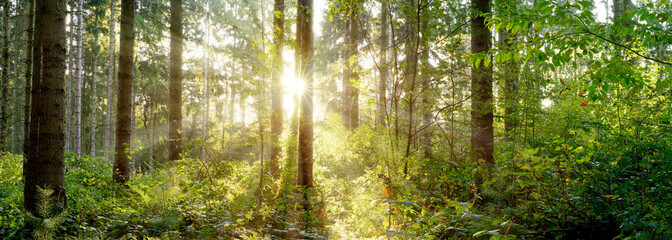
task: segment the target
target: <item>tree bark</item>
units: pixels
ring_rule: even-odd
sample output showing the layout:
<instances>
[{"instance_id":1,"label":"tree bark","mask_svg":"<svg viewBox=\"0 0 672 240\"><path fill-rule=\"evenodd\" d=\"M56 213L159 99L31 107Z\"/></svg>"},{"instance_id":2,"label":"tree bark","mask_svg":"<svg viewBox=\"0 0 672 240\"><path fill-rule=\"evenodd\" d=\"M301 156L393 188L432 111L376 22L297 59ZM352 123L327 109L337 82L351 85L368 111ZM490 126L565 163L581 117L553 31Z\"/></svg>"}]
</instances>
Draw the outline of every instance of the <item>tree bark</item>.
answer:
<instances>
[{"instance_id":1,"label":"tree bark","mask_svg":"<svg viewBox=\"0 0 672 240\"><path fill-rule=\"evenodd\" d=\"M183 12L182 0L171 0L171 15L170 19L171 23L170 31L171 35L170 46L171 46L170 59L170 89L169 112L169 160L173 161L179 159L182 151L182 139L181 135L182 127L182 63L183 41L182 10Z\"/></svg>"},{"instance_id":2,"label":"tree bark","mask_svg":"<svg viewBox=\"0 0 672 240\"><path fill-rule=\"evenodd\" d=\"M415 1L417 0L407 0L408 9L405 26L406 35L405 46L406 60L405 58L404 84L404 88L407 89L406 95L407 97L408 125L406 137L407 138L405 151L403 173L405 177L408 173L408 161L410 157L410 150L413 140L414 134L414 113L416 106L415 102L417 98L416 95L416 81L418 69L418 61L419 31L420 10Z\"/></svg>"},{"instance_id":3,"label":"tree bark","mask_svg":"<svg viewBox=\"0 0 672 240\"><path fill-rule=\"evenodd\" d=\"M154 158L155 136L156 119L155 108L156 104L157 103L154 102L150 103L150 115L149 113L150 119L150 125L149 154L147 166L147 169L150 170L153 168L154 164Z\"/></svg>"},{"instance_id":4,"label":"tree bark","mask_svg":"<svg viewBox=\"0 0 672 240\"><path fill-rule=\"evenodd\" d=\"M82 73L82 48L83 42L82 38L83 24L83 16L82 11L83 1L79 0L77 4L77 18L76 22L77 26L76 35L76 53L74 82L75 84L75 94L74 98L75 102L74 130L73 143L76 157L81 155L81 117L82 113L81 106Z\"/></svg>"},{"instance_id":5,"label":"tree bark","mask_svg":"<svg viewBox=\"0 0 672 240\"><path fill-rule=\"evenodd\" d=\"M206 162L206 145L208 137L207 125L209 109L208 90L208 77L209 47L208 41L209 35L209 8L206 1L206 25L204 45L205 54L204 58L203 67L204 90L203 91L203 107L202 126L203 130L202 135L202 139L203 141L201 151L201 159Z\"/></svg>"},{"instance_id":6,"label":"tree bark","mask_svg":"<svg viewBox=\"0 0 672 240\"><path fill-rule=\"evenodd\" d=\"M472 95L471 126L472 130L471 141L471 145L472 157L474 161L483 161L490 165L494 165L493 150L494 139L493 130L493 114L492 81L492 65L486 66L484 62L485 53L489 51L491 46L491 31L486 27L484 14L490 13L490 0L472 0L473 8L471 23L471 52L481 59L480 63L473 67L471 79Z\"/></svg>"},{"instance_id":7,"label":"tree bark","mask_svg":"<svg viewBox=\"0 0 672 240\"><path fill-rule=\"evenodd\" d=\"M35 0L29 0L29 5L27 14L28 18L27 29L27 38L26 61L25 81L24 104L24 140L23 151L25 157L28 153L28 146L29 140L30 128L31 102L32 80L33 49L34 29L34 10Z\"/></svg>"},{"instance_id":8,"label":"tree bark","mask_svg":"<svg viewBox=\"0 0 672 240\"><path fill-rule=\"evenodd\" d=\"M279 172L278 162L281 154L282 148L280 144L279 138L282 134L283 120L283 101L281 77L284 64L283 61L282 55L284 44L285 3L284 0L275 0L274 5L273 30L273 44L271 52L273 55L273 59L271 77L271 96L272 100L271 107L271 155L269 163L270 172L273 177L279 177Z\"/></svg>"},{"instance_id":9,"label":"tree bark","mask_svg":"<svg viewBox=\"0 0 672 240\"><path fill-rule=\"evenodd\" d=\"M105 132L105 158L110 159L110 151L111 123L113 95L114 66L115 40L115 21L114 17L115 13L115 0L110 0L110 15L109 19L110 29L110 39L108 61L107 91L107 108Z\"/></svg>"},{"instance_id":10,"label":"tree bark","mask_svg":"<svg viewBox=\"0 0 672 240\"><path fill-rule=\"evenodd\" d=\"M434 70L429 60L430 54L430 43L432 36L430 35L429 22L429 17L425 16L420 21L420 31L422 35L421 43L420 44L422 49L420 53L422 67L421 71L422 77L422 90L421 94L422 110L422 117L423 121L422 130L423 143L422 144L423 154L425 159L432 159L432 137L433 132L431 126L433 123L433 116L432 112L433 104L432 98L433 100L432 78ZM423 5L427 4L427 1L423 1Z\"/></svg>"},{"instance_id":11,"label":"tree bark","mask_svg":"<svg viewBox=\"0 0 672 240\"><path fill-rule=\"evenodd\" d=\"M98 99L97 98L97 84L96 79L97 71L97 53L92 56L93 57L92 70L92 96L91 125L91 151L90 156L95 159L96 155L96 138L97 114L96 110L97 110Z\"/></svg>"},{"instance_id":12,"label":"tree bark","mask_svg":"<svg viewBox=\"0 0 672 240\"><path fill-rule=\"evenodd\" d=\"M299 142L298 153L298 170L297 168L298 177L297 182L300 187L307 189L311 189L314 187L313 182L313 61L313 54L314 50L313 37L313 0L298 0L297 28L297 39L299 39L300 59L300 78L305 81L305 88L300 99L300 111L298 137ZM304 191L304 208L309 209L308 199L309 195L307 191Z\"/></svg>"},{"instance_id":13,"label":"tree bark","mask_svg":"<svg viewBox=\"0 0 672 240\"><path fill-rule=\"evenodd\" d=\"M70 19L69 32L67 33L68 41L67 69L66 88L66 115L65 152L71 152L71 143L72 139L71 135L72 131L72 93L73 69L74 62L73 53L73 42L74 38L73 35L75 31L75 22L73 14L68 14ZM70 10L72 10L72 6L70 6Z\"/></svg>"},{"instance_id":14,"label":"tree bark","mask_svg":"<svg viewBox=\"0 0 672 240\"><path fill-rule=\"evenodd\" d=\"M9 151L8 142L8 121L10 100L9 97L9 71L10 64L9 57L9 43L10 29L9 22L11 9L9 0L5 0L3 7L4 12L3 25L3 32L2 65L1 88L2 86L1 96L2 102L2 106L0 114L0 150L5 151Z\"/></svg>"},{"instance_id":15,"label":"tree bark","mask_svg":"<svg viewBox=\"0 0 672 240\"><path fill-rule=\"evenodd\" d=\"M343 78L343 97L344 101L343 108L343 120L345 128L350 131L358 127L358 95L359 91L357 86L359 81L359 71L358 67L359 63L358 58L359 24L358 20L360 3L358 0L352 0L346 7L346 19L344 29L345 49L343 59L345 68Z\"/></svg>"},{"instance_id":16,"label":"tree bark","mask_svg":"<svg viewBox=\"0 0 672 240\"><path fill-rule=\"evenodd\" d=\"M43 217L36 211L39 197L37 187L53 189L54 193L50 199L57 204L57 210L65 209L66 199L64 184L65 165L64 158L64 114L66 58L66 33L65 29L66 7L66 0L38 0L36 4L35 30L33 64L32 93L31 123L27 157L23 167L25 179L24 192L24 206L27 211L35 216Z\"/></svg>"},{"instance_id":17,"label":"tree bark","mask_svg":"<svg viewBox=\"0 0 672 240\"><path fill-rule=\"evenodd\" d=\"M228 123L229 123L228 131L229 135L228 144L228 156L229 160L233 160L233 131L234 123L235 93L235 89L233 83L233 79L231 79L231 83L229 85L230 90L229 101L229 119Z\"/></svg>"},{"instance_id":18,"label":"tree bark","mask_svg":"<svg viewBox=\"0 0 672 240\"><path fill-rule=\"evenodd\" d=\"M124 183L130 178L130 166L129 162L131 143L132 124L131 117L132 113L133 85L133 59L134 37L134 12L135 0L122 0L121 9L120 40L119 74L118 75L119 82L118 91L117 116L117 126L116 133L117 137L115 149L116 155L114 166L114 180L118 183Z\"/></svg>"}]
</instances>

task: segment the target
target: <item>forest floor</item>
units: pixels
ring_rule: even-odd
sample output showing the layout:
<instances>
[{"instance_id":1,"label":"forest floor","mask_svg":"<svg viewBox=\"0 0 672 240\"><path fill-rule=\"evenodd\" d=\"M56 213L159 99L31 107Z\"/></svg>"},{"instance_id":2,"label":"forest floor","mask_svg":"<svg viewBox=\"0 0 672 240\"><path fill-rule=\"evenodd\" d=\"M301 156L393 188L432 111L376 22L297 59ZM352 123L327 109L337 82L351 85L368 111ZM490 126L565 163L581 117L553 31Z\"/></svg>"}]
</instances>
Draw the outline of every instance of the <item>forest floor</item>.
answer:
<instances>
[{"instance_id":1,"label":"forest floor","mask_svg":"<svg viewBox=\"0 0 672 240\"><path fill-rule=\"evenodd\" d=\"M67 214L47 213L48 219L34 219L23 211L22 159L20 155L5 154L0 157L0 239L24 239L32 229L25 229L24 223L31 221L42 232L68 239L277 239L283 238L330 239L579 239L670 239L672 223L672 182L669 177L672 167L672 151L661 138L647 138L627 148L617 148L624 140L597 139L576 133L567 136L550 138L534 147L517 148L509 155L502 155L495 168L486 172L487 180L477 186L475 179L485 170L473 163L431 159L411 159L410 173L406 176L400 173L404 163L385 135L374 133L372 129L363 128L351 134L339 130L318 131L314 166L315 188L311 193L311 215L303 214L300 193L295 187L295 163L283 160L282 174L275 179L267 175L259 192L260 164L252 154L231 162L214 154L205 162L197 158L185 158L170 165L137 172L124 187L112 182L112 165L105 159L67 155L65 180L68 201ZM311 230L301 231L307 224Z\"/></svg>"}]
</instances>

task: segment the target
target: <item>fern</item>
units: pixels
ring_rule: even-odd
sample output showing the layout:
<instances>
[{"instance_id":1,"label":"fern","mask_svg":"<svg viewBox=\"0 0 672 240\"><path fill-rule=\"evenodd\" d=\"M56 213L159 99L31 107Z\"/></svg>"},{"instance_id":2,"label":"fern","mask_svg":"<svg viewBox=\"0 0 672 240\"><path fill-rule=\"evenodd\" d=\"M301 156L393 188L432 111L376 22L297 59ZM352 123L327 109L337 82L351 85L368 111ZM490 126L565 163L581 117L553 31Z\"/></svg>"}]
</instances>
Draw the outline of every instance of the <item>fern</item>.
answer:
<instances>
[{"instance_id":1,"label":"fern","mask_svg":"<svg viewBox=\"0 0 672 240\"><path fill-rule=\"evenodd\" d=\"M54 209L53 203L49 199L54 192L54 190L47 188L42 188L38 186L37 204L36 208L37 216L27 211L27 219L35 228L32 233L34 238L40 240L46 240L53 239L55 230L64 223L68 216L68 210L65 209L59 213L50 214L50 210Z\"/></svg>"}]
</instances>

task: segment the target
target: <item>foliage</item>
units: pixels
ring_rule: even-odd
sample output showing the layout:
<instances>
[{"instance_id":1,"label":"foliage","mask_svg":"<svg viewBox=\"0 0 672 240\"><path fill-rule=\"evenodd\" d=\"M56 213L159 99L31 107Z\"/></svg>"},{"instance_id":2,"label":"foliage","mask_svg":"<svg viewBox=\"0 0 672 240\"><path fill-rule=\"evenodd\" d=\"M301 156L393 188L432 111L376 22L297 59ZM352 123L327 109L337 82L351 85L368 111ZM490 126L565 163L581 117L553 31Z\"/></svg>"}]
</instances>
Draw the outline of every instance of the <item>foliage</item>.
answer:
<instances>
[{"instance_id":1,"label":"foliage","mask_svg":"<svg viewBox=\"0 0 672 240\"><path fill-rule=\"evenodd\" d=\"M55 232L65 221L68 216L68 209L65 209L57 213L51 213L54 211L55 207L50 199L55 191L47 188L45 189L38 187L37 201L38 205L36 209L37 216L27 212L27 217L26 221L29 226L34 227L31 234L33 238L40 240L49 240L54 238Z\"/></svg>"}]
</instances>

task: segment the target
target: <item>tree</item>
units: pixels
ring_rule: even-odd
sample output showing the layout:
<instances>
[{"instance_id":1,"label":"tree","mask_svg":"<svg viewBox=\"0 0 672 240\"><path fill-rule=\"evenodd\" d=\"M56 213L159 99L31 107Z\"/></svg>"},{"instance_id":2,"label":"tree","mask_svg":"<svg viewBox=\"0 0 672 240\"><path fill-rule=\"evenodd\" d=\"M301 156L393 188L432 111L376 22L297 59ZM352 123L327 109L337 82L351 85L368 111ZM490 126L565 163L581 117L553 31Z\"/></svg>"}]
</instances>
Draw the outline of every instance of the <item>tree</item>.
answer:
<instances>
[{"instance_id":1,"label":"tree","mask_svg":"<svg viewBox=\"0 0 672 240\"><path fill-rule=\"evenodd\" d=\"M9 44L10 28L9 23L11 7L9 0L4 1L3 10L4 10L3 25L3 37L2 60L1 92L2 106L0 113L0 150L6 151L9 149L7 140L8 132L9 99L9 66L10 68Z\"/></svg>"},{"instance_id":2,"label":"tree","mask_svg":"<svg viewBox=\"0 0 672 240\"><path fill-rule=\"evenodd\" d=\"M432 158L432 131L431 126L433 123L433 117L432 110L434 95L433 97L432 84L432 78L434 69L429 60L430 56L430 40L434 37L431 33L429 20L430 16L426 14L420 19L420 32L422 33L422 37L420 41L420 45L421 49L420 56L422 67L421 71L422 77L422 86L421 95L422 107L421 105L422 112L423 124L421 129L423 141L423 157L427 159ZM429 1L423 0L421 5L427 5ZM428 13L428 11L423 11L423 13Z\"/></svg>"},{"instance_id":3,"label":"tree","mask_svg":"<svg viewBox=\"0 0 672 240\"><path fill-rule=\"evenodd\" d=\"M209 2L206 2L206 11L205 36L203 41L205 54L203 62L203 102L202 131L202 138L203 142L201 152L201 158L204 162L207 158L206 153L206 146L208 138L208 134L207 125L209 109L208 90L208 78L209 56L209 42L208 42L210 31L210 17L209 15L210 11L209 6Z\"/></svg>"},{"instance_id":4,"label":"tree","mask_svg":"<svg viewBox=\"0 0 672 240\"><path fill-rule=\"evenodd\" d=\"M96 155L96 134L97 118L96 113L98 101L97 98L97 52L98 47L94 45L94 53L92 57L93 58L92 69L92 101L91 106L92 104L91 110L92 108L91 115L91 151L90 156L95 159ZM97 38L94 42L94 44L97 44Z\"/></svg>"},{"instance_id":5,"label":"tree","mask_svg":"<svg viewBox=\"0 0 672 240\"><path fill-rule=\"evenodd\" d=\"M182 127L182 61L183 41L182 18L182 0L171 0L170 33L170 87L169 110L169 161L178 160L182 151L182 139L181 135Z\"/></svg>"},{"instance_id":6,"label":"tree","mask_svg":"<svg viewBox=\"0 0 672 240\"><path fill-rule=\"evenodd\" d=\"M472 104L471 117L471 145L472 157L475 162L481 160L490 165L494 164L493 151L494 138L493 129L492 75L492 65L486 63L486 54L490 49L491 43L491 31L486 27L485 20L485 15L490 13L490 0L472 0L473 9L471 21L471 50L475 57L471 79L472 96L471 99Z\"/></svg>"},{"instance_id":7,"label":"tree","mask_svg":"<svg viewBox=\"0 0 672 240\"><path fill-rule=\"evenodd\" d=\"M377 97L377 119L376 123L381 125L385 125L386 123L385 119L387 111L386 106L386 93L387 89L386 87L389 76L388 50L389 46L389 25L388 21L389 9L388 5L389 3L385 0L381 0L380 25L380 33L381 31L379 42L380 40L380 61L378 66L380 73L380 77L378 82Z\"/></svg>"},{"instance_id":8,"label":"tree","mask_svg":"<svg viewBox=\"0 0 672 240\"><path fill-rule=\"evenodd\" d=\"M519 64L515 59L510 59L502 64L501 68L504 87L502 96L504 105L504 122L505 138L510 141L514 140L519 125L518 108L518 86ZM501 28L499 32L500 50L511 52L515 45L517 37L516 34L506 30L505 28ZM500 0L502 8L509 10L515 9L515 1L509 0ZM499 54L504 54L507 52L502 52Z\"/></svg>"},{"instance_id":9,"label":"tree","mask_svg":"<svg viewBox=\"0 0 672 240\"><path fill-rule=\"evenodd\" d=\"M25 183L24 188L24 206L26 210L36 216L40 216L37 211L38 195L38 187L54 189L55 194L51 196L51 200L59 204L61 211L66 205L66 196L64 186L65 163L64 158L64 130L65 99L66 41L65 21L66 15L66 0L37 0L36 5L35 32L33 51L33 70L31 107L31 123L27 157L24 166Z\"/></svg>"},{"instance_id":10,"label":"tree","mask_svg":"<svg viewBox=\"0 0 672 240\"><path fill-rule=\"evenodd\" d=\"M307 190L313 188L313 104L313 36L313 0L298 0L297 11L297 39L300 52L300 77L305 83L305 88L300 99L300 110L298 136L299 145L298 148L298 170L297 168L298 177L297 182L299 186L305 188L304 195L304 206L308 211L308 195Z\"/></svg>"},{"instance_id":11,"label":"tree","mask_svg":"<svg viewBox=\"0 0 672 240\"><path fill-rule=\"evenodd\" d=\"M347 130L353 130L358 127L359 111L358 103L359 91L358 87L359 83L359 62L358 58L359 28L359 11L361 3L359 0L352 0L347 3L346 8L346 16L344 36L346 40L344 59L345 71L344 69L343 84L344 93L343 96L344 102L343 111L344 125Z\"/></svg>"},{"instance_id":12,"label":"tree","mask_svg":"<svg viewBox=\"0 0 672 240\"><path fill-rule=\"evenodd\" d=\"M75 21L72 14L68 14L70 22L68 36L68 46L67 67L66 90L66 119L65 152L71 152L72 128L72 112L73 114L72 105L72 88L74 59L72 55L76 55L73 52L73 35L75 31ZM70 13L72 10L70 8ZM69 7L72 8L72 6Z\"/></svg>"},{"instance_id":13,"label":"tree","mask_svg":"<svg viewBox=\"0 0 672 240\"><path fill-rule=\"evenodd\" d=\"M29 6L27 12L28 19L26 32L27 32L26 66L25 73L24 112L24 140L23 151L24 155L28 155L28 139L30 132L30 115L31 109L30 105L31 101L32 81L32 67L33 47L34 12L34 8L35 0L29 0Z\"/></svg>"},{"instance_id":14,"label":"tree","mask_svg":"<svg viewBox=\"0 0 672 240\"><path fill-rule=\"evenodd\" d=\"M129 162L130 154L132 128L131 119L132 115L133 83L133 59L134 37L134 12L135 0L122 0L121 9L119 72L118 77L119 81L118 90L116 144L115 148L116 156L114 166L114 181L120 183L124 183L130 178L130 166Z\"/></svg>"},{"instance_id":15,"label":"tree","mask_svg":"<svg viewBox=\"0 0 672 240\"><path fill-rule=\"evenodd\" d=\"M416 93L416 81L418 69L419 24L421 11L421 7L416 5L416 0L407 0L406 4L405 29L405 43L404 41L405 53L404 86L407 98L408 124L407 138L404 159L403 175L408 175L408 161L413 140L414 134L414 115L415 103L417 98Z\"/></svg>"},{"instance_id":16,"label":"tree","mask_svg":"<svg viewBox=\"0 0 672 240\"><path fill-rule=\"evenodd\" d=\"M73 142L75 154L77 156L81 155L81 135L82 95L81 91L82 89L82 74L83 70L82 63L82 49L83 41L82 37L83 27L83 16L82 12L83 1L79 0L77 3L77 9L76 13L77 17L76 24L76 51L75 66L74 85L75 96L74 137L73 135L74 144Z\"/></svg>"},{"instance_id":17,"label":"tree","mask_svg":"<svg viewBox=\"0 0 672 240\"><path fill-rule=\"evenodd\" d=\"M271 107L271 144L272 146L269 166L272 176L277 177L279 173L278 161L282 148L279 141L279 137L282 133L283 117L283 105L281 76L283 64L282 52L284 45L284 31L285 15L284 17L285 4L284 0L274 0L273 35L273 43L271 53L273 55L273 59L271 73L271 96L272 100Z\"/></svg>"},{"instance_id":18,"label":"tree","mask_svg":"<svg viewBox=\"0 0 672 240\"><path fill-rule=\"evenodd\" d=\"M107 92L107 103L106 107L107 109L105 131L105 157L110 160L109 154L110 150L111 124L113 89L114 71L114 67L115 39L115 21L114 17L115 13L115 0L110 0L110 14L109 18L110 30L110 41L108 51L109 51L108 60Z\"/></svg>"}]
</instances>

